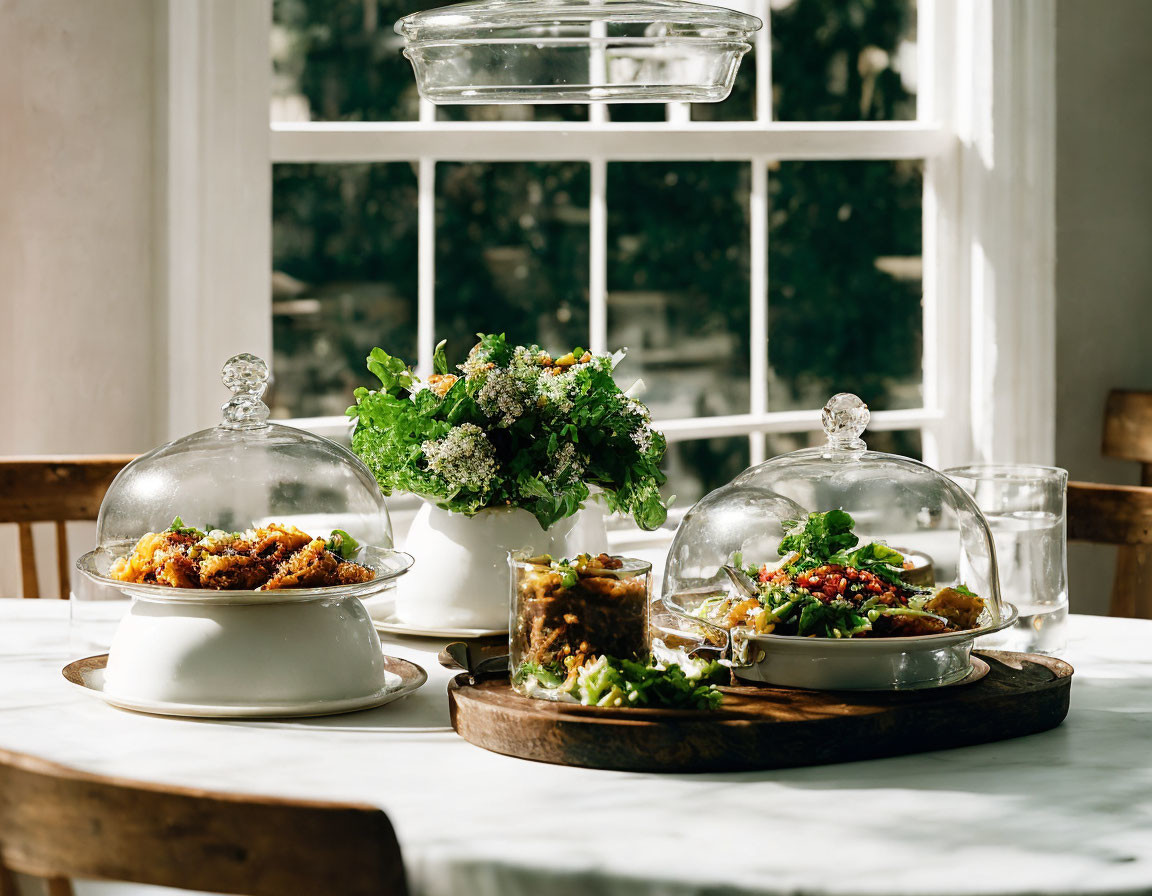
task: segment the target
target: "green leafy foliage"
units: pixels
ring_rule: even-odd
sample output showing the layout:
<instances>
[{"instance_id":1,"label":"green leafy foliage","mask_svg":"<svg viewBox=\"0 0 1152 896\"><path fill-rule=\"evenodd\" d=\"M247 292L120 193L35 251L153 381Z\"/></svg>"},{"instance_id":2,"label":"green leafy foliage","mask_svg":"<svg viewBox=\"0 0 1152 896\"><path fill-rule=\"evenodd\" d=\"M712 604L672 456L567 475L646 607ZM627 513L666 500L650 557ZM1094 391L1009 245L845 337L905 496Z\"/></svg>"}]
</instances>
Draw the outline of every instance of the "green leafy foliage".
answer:
<instances>
[{"instance_id":1,"label":"green leafy foliage","mask_svg":"<svg viewBox=\"0 0 1152 896\"><path fill-rule=\"evenodd\" d=\"M715 661L704 664L691 675L675 663L665 666L603 656L569 674L532 663L523 663L514 674L515 679L521 682L532 676L543 688L554 689L585 705L609 707L639 707L713 710L721 705L724 696L715 686L729 679L728 669Z\"/></svg>"},{"instance_id":2,"label":"green leafy foliage","mask_svg":"<svg viewBox=\"0 0 1152 896\"><path fill-rule=\"evenodd\" d=\"M858 538L852 531L855 520L844 510L833 510L823 513L810 513L806 521L784 521L783 526L788 533L777 548L782 555L795 551L800 553L803 561L810 559L824 563L834 554L857 545Z\"/></svg>"},{"instance_id":3,"label":"green leafy foliage","mask_svg":"<svg viewBox=\"0 0 1152 896\"><path fill-rule=\"evenodd\" d=\"M537 346L511 346L502 334L479 334L479 340L459 369L463 375L452 378L441 348L436 363L444 378L433 388L423 387L406 364L378 347L368 356L368 368L380 381L380 389L358 388L349 415L357 419L351 445L373 473L385 494L400 490L419 494L454 512L473 514L486 507L515 506L533 513L544 528L577 512L595 485L610 510L630 514L643 529L655 529L666 520L667 510L658 488L666 481L659 468L666 442L651 426L645 406L623 394L612 377L612 358L573 352L564 364L555 363Z\"/></svg>"},{"instance_id":4,"label":"green leafy foliage","mask_svg":"<svg viewBox=\"0 0 1152 896\"><path fill-rule=\"evenodd\" d=\"M778 550L781 555L796 551L801 557L789 566L789 570L798 573L828 564L855 568L868 571L889 582L909 590L915 590L903 580L903 555L884 544L873 542L852 550L860 540L853 532L854 520L848 512L838 509L821 513L811 513L805 521L785 521L783 525L788 534L780 543Z\"/></svg>"}]
</instances>

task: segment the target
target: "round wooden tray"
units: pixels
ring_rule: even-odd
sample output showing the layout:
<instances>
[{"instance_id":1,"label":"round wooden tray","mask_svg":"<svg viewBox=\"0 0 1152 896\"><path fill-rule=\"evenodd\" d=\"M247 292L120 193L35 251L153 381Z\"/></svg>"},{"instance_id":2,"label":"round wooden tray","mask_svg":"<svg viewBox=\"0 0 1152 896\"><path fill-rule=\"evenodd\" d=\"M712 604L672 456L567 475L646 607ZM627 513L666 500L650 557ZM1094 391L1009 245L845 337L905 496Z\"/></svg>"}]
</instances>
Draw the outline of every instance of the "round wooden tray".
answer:
<instances>
[{"instance_id":1,"label":"round wooden tray","mask_svg":"<svg viewBox=\"0 0 1152 896\"><path fill-rule=\"evenodd\" d=\"M506 677L472 680L467 672L457 676L448 686L452 727L469 742L492 751L531 760L604 769L655 772L695 772L775 769L908 754L1008 739L1047 730L1061 724L1068 711L1072 666L1048 656L983 650L978 655L990 667L987 675L973 683L930 690L903 692L827 692L748 686L724 688L727 698L719 711L597 708L526 698L513 692Z\"/></svg>"}]
</instances>

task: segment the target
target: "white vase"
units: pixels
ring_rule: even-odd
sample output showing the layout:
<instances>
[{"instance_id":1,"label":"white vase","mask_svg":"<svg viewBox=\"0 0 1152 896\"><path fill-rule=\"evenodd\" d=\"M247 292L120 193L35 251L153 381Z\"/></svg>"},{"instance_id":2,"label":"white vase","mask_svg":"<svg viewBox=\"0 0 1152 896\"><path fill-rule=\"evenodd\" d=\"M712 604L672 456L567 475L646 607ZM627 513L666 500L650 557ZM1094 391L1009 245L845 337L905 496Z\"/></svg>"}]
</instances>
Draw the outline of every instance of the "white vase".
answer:
<instances>
[{"instance_id":1,"label":"white vase","mask_svg":"<svg viewBox=\"0 0 1152 896\"><path fill-rule=\"evenodd\" d=\"M510 580L507 552L524 550L533 555L571 556L585 552L598 553L608 548L603 509L593 501L575 515L558 521L546 531L527 510L509 507L483 509L472 517L446 511L426 501L415 516L404 547L416 560L411 570L400 580L395 603L395 617L406 624L430 628L466 628L506 630L509 618Z\"/></svg>"}]
</instances>

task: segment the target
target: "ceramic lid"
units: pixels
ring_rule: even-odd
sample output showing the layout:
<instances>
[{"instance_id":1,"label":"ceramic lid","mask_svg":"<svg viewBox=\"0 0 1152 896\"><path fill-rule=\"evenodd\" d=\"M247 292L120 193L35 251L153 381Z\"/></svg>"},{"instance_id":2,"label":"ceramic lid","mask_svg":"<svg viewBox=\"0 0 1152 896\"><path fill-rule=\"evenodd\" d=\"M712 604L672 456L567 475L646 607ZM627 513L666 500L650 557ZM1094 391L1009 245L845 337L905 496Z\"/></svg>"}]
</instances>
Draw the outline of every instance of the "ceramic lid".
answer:
<instances>
[{"instance_id":1,"label":"ceramic lid","mask_svg":"<svg viewBox=\"0 0 1152 896\"><path fill-rule=\"evenodd\" d=\"M519 32L541 34L543 29L555 29L554 35L578 36L582 25L585 35L592 23L603 23L609 36L619 34L608 26L640 25L648 27L645 33L706 35L710 37L735 36L746 37L763 26L759 18L729 9L681 0L521 0L471 0L466 2L411 14L399 20L394 28L410 42L428 40L455 40L486 37L512 36Z\"/></svg>"},{"instance_id":2,"label":"ceramic lid","mask_svg":"<svg viewBox=\"0 0 1152 896\"><path fill-rule=\"evenodd\" d=\"M908 567L913 557L930 566L929 574L936 586L962 584L985 599L990 622L1001 619L1001 603L993 541L986 519L968 493L944 474L918 461L906 457L868 450L861 437L869 421L868 408L857 396L845 393L833 396L823 410L822 421L827 443L782 455L745 470L730 483L708 494L688 511L678 529L669 554L663 586L665 599L689 608L703 596L732 589L722 567L739 551L745 564L772 563L781 559L778 548L786 533L786 523L805 520L809 513L843 509L851 515L860 545L879 541L903 553L909 576L922 574Z\"/></svg>"},{"instance_id":3,"label":"ceramic lid","mask_svg":"<svg viewBox=\"0 0 1152 896\"><path fill-rule=\"evenodd\" d=\"M392 527L384 498L368 468L351 451L328 439L292 427L268 422L269 409L261 399L270 378L266 362L248 353L230 358L221 371L223 382L234 394L222 407L223 419L217 426L180 438L135 459L120 472L105 495L98 517L98 544L103 547L166 529L178 515L188 526L235 531L275 522L289 523L316 537L326 536L334 529L344 529L363 545L392 548Z\"/></svg>"}]
</instances>

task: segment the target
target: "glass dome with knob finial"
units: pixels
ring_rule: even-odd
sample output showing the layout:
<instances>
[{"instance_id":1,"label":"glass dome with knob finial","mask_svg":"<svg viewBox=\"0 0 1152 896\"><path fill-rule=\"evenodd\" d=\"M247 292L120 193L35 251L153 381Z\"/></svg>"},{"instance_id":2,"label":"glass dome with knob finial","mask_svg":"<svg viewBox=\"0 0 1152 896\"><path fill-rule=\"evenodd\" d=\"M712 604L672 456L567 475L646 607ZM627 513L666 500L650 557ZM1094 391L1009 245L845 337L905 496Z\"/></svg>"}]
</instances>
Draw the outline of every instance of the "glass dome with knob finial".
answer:
<instances>
[{"instance_id":1,"label":"glass dome with knob finial","mask_svg":"<svg viewBox=\"0 0 1152 896\"><path fill-rule=\"evenodd\" d=\"M736 586L724 569L737 554L744 564L772 564L782 559L778 549L791 521L832 510L845 510L852 518L860 545L878 541L904 554L905 578L923 586L963 585L985 600L981 624L995 627L1005 618L995 563L993 541L986 520L970 496L952 480L931 467L907 457L869 450L862 436L869 423L869 408L855 395L842 393L833 396L821 412L826 444L784 454L749 468L728 484L708 494L687 512L672 543L663 581L663 600L672 607L691 611L711 596L731 594Z\"/></svg>"},{"instance_id":2,"label":"glass dome with knob finial","mask_svg":"<svg viewBox=\"0 0 1152 896\"><path fill-rule=\"evenodd\" d=\"M271 523L289 523L314 536L326 536L334 529L343 529L362 544L390 550L394 542L386 503L371 473L353 453L333 441L296 428L268 422L269 409L262 399L270 375L265 361L246 352L230 358L221 370L222 381L233 394L222 407L222 420L217 426L180 438L135 459L113 481L101 505L97 526L98 542L101 548L165 529L179 516L186 525L235 531Z\"/></svg>"}]
</instances>

